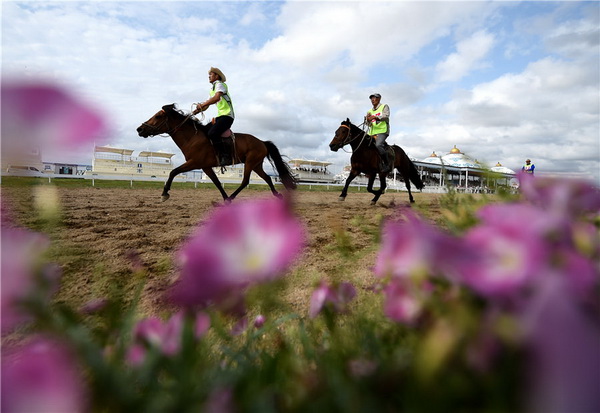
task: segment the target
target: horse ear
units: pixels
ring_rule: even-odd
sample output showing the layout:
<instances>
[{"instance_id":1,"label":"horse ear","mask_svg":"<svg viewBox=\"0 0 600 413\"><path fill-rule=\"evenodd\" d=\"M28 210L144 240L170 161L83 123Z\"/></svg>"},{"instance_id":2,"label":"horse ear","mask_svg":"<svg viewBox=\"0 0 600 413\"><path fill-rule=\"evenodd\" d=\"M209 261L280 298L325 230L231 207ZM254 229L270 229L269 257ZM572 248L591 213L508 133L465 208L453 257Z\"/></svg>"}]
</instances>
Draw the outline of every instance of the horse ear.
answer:
<instances>
[{"instance_id":1,"label":"horse ear","mask_svg":"<svg viewBox=\"0 0 600 413\"><path fill-rule=\"evenodd\" d=\"M176 105L175 103L169 105L165 105L161 108L165 111L171 111L175 109Z\"/></svg>"},{"instance_id":2,"label":"horse ear","mask_svg":"<svg viewBox=\"0 0 600 413\"><path fill-rule=\"evenodd\" d=\"M347 118L346 121L347 123L351 123L349 118Z\"/></svg>"}]
</instances>

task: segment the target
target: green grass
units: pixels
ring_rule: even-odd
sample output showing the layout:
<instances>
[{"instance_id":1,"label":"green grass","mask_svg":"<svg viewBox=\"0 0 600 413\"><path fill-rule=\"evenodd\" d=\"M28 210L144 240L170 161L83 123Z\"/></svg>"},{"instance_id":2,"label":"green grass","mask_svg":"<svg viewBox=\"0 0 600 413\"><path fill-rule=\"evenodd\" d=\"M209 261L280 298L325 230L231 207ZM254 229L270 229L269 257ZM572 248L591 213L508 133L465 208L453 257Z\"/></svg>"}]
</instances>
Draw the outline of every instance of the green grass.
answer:
<instances>
[{"instance_id":1,"label":"green grass","mask_svg":"<svg viewBox=\"0 0 600 413\"><path fill-rule=\"evenodd\" d=\"M67 178L26 177L6 176L1 178L1 185L7 187L24 187L40 185L53 185L60 188L85 188L93 186L97 188L120 188L143 189L162 189L165 181L98 180ZM331 185L327 186L321 185L302 184L297 186L299 191L320 192L339 192L342 188L341 186ZM202 183L173 181L171 188L176 189L215 188L211 182ZM259 190L263 191L266 187L266 184L251 184L244 190ZM224 189L229 192L238 188L240 184L234 183L223 183ZM347 192L364 192L365 188L358 188L352 185ZM275 183L275 187L279 190L283 190L282 183Z\"/></svg>"}]
</instances>

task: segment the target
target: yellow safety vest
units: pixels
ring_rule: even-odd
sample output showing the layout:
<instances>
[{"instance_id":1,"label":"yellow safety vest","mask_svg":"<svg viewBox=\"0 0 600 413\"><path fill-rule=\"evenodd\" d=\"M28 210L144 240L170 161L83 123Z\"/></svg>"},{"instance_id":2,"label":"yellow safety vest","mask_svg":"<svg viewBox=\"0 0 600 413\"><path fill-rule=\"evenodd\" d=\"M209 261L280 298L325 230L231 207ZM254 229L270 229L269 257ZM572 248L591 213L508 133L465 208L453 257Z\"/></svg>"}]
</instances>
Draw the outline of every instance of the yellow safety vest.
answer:
<instances>
[{"instance_id":1,"label":"yellow safety vest","mask_svg":"<svg viewBox=\"0 0 600 413\"><path fill-rule=\"evenodd\" d=\"M533 174L533 164L528 164L530 165L524 164L522 168L525 173Z\"/></svg>"},{"instance_id":2,"label":"yellow safety vest","mask_svg":"<svg viewBox=\"0 0 600 413\"><path fill-rule=\"evenodd\" d=\"M372 136L382 133L389 133L389 125L388 121L379 121L373 120L370 125L368 134ZM381 103L377 108L373 109L373 108L368 111L368 115L382 116L383 109L386 105Z\"/></svg>"},{"instance_id":3,"label":"yellow safety vest","mask_svg":"<svg viewBox=\"0 0 600 413\"><path fill-rule=\"evenodd\" d=\"M222 83L225 88L226 92L221 96L221 98L217 104L217 117L223 116L227 116L234 117L233 105L232 104L231 99L228 93L228 89L227 85L223 82L215 81L212 88L210 92L210 97L214 97L216 93L215 89L217 82Z\"/></svg>"}]
</instances>

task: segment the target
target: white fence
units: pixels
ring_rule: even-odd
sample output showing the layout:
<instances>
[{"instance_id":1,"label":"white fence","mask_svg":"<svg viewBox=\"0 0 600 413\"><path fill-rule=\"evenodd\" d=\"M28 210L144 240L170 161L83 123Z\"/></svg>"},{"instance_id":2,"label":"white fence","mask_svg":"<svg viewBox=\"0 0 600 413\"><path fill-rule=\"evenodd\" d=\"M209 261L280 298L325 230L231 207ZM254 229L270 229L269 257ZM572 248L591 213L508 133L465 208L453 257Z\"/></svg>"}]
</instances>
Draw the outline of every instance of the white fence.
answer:
<instances>
[{"instance_id":1,"label":"white fence","mask_svg":"<svg viewBox=\"0 0 600 413\"><path fill-rule=\"evenodd\" d=\"M159 182L163 183L167 180L162 177L146 177L132 174L130 175L107 175L97 174L75 175L47 173L36 175L19 175L15 173L7 173L3 171L1 176L20 176L33 177L45 180L51 183L53 179L82 179L91 181L91 185L95 186L97 181L109 180L118 181L129 181L130 187L134 187L134 182ZM194 187L197 187L198 183L206 183L211 184L211 180L202 179L202 175L193 173L192 177L180 175L175 178L174 182L183 182L194 183ZM344 183L306 183L300 182L298 185L310 188L315 187L325 187L326 189L343 188ZM397 181L394 183L388 181L388 185L386 191L407 191L403 182ZM224 184L240 184L240 179L228 179L220 178L219 180ZM359 190L367 187L366 183L353 181L350 186ZM265 181L261 179L251 179L250 184L259 184L266 185ZM426 188L422 192L440 192L433 188ZM375 188L378 188L378 181L376 181ZM275 178L275 183L279 183Z\"/></svg>"}]
</instances>

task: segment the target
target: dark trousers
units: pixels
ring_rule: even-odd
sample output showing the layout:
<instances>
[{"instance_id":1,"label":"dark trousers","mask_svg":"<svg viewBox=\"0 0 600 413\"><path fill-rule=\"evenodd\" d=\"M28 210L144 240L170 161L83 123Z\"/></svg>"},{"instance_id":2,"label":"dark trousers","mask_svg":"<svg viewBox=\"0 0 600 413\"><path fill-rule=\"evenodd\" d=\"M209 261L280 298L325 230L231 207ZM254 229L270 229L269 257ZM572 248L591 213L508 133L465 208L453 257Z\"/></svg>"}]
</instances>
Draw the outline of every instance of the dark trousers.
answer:
<instances>
[{"instance_id":1,"label":"dark trousers","mask_svg":"<svg viewBox=\"0 0 600 413\"><path fill-rule=\"evenodd\" d=\"M208 132L208 139L212 142L213 146L216 151L218 159L220 164L223 165L231 163L231 155L226 152L225 147L225 143L221 136L226 130L230 128L233 122L233 118L226 116L220 116L215 119L215 123L213 124Z\"/></svg>"},{"instance_id":2,"label":"dark trousers","mask_svg":"<svg viewBox=\"0 0 600 413\"><path fill-rule=\"evenodd\" d=\"M215 123L211 127L208 133L208 139L215 144L219 143L221 139L221 135L228 129L230 128L232 124L234 119L229 116L220 116L215 119Z\"/></svg>"}]
</instances>

